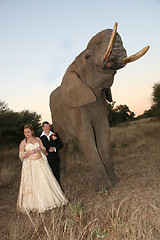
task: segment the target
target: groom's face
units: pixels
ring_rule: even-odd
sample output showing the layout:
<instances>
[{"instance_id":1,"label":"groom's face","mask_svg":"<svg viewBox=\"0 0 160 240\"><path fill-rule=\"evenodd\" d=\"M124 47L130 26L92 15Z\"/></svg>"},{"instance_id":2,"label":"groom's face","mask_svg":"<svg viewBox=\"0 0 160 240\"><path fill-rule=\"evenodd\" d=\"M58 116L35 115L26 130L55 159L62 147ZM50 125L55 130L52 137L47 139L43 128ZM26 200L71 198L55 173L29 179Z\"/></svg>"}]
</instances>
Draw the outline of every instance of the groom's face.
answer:
<instances>
[{"instance_id":1,"label":"groom's face","mask_svg":"<svg viewBox=\"0 0 160 240\"><path fill-rule=\"evenodd\" d=\"M48 124L44 124L43 129L43 130L47 135L50 131L50 125Z\"/></svg>"}]
</instances>

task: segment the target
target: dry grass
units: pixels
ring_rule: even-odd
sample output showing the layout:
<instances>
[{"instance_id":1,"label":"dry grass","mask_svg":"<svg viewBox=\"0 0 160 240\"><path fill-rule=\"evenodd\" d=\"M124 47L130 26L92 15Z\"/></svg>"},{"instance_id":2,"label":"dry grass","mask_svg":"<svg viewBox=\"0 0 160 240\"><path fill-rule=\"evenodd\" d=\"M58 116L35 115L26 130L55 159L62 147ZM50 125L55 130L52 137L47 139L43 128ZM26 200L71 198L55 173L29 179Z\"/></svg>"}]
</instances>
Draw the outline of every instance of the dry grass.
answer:
<instances>
[{"instance_id":1,"label":"dry grass","mask_svg":"<svg viewBox=\"0 0 160 240\"><path fill-rule=\"evenodd\" d=\"M68 162L70 162L70 168L68 166L69 176L62 175L62 185L65 190L70 202L68 206L50 211L39 215L33 214L28 215L17 214L15 210L11 216L7 218L7 211L9 212L16 202L12 201L10 208L5 210L1 203L1 209L5 211L6 224L1 229L0 239L13 240L29 239L38 240L96 240L100 239L109 240L119 240L123 239L130 240L156 240L160 239L160 162L160 123L148 120L133 122L128 125L121 125L111 129L111 134L113 158L116 173L119 177L120 181L112 190L108 191L104 189L97 195L93 190L92 177L87 163L82 155L74 155L68 154ZM5 182L5 186L12 186L12 189L2 189L5 193L12 190L13 193L17 194L16 186L19 179L13 181L13 176L18 175L20 164L16 165L18 160L16 151L10 159L11 152L3 154L8 154L8 158L5 159L1 165L0 179Z\"/></svg>"},{"instance_id":2,"label":"dry grass","mask_svg":"<svg viewBox=\"0 0 160 240\"><path fill-rule=\"evenodd\" d=\"M4 183L3 184L3 186L11 188L16 185L18 184L18 180L20 179L20 175L21 163L19 160L18 155L18 150L17 148L14 148L10 149L6 149L0 152L0 182Z\"/></svg>"},{"instance_id":3,"label":"dry grass","mask_svg":"<svg viewBox=\"0 0 160 240\"><path fill-rule=\"evenodd\" d=\"M69 207L64 208L52 211L48 213L33 216L17 216L16 221L10 220L7 234L1 235L1 239L11 239L13 240L22 239L26 240L31 239L38 240L36 239L57 240L92 240L96 239L115 240L124 239L128 240L143 239L148 240L159 239L160 235L160 218L159 220L160 208L153 202L148 202L147 204L141 205L136 204L132 199L124 199L117 203L112 200L106 202L109 204L103 203L102 199L97 199L97 204L91 205L89 209L85 208L82 212L81 216L74 215Z\"/></svg>"},{"instance_id":4,"label":"dry grass","mask_svg":"<svg viewBox=\"0 0 160 240\"><path fill-rule=\"evenodd\" d=\"M123 150L124 150L123 147L127 147L128 145L131 149L135 144L135 147L144 145L145 144L149 144L151 148L153 144L159 139L160 135L160 122L146 119L144 119L144 120L132 122L129 124L122 124L117 127L112 128L111 131L111 140L116 146L117 147L122 149Z\"/></svg>"}]
</instances>

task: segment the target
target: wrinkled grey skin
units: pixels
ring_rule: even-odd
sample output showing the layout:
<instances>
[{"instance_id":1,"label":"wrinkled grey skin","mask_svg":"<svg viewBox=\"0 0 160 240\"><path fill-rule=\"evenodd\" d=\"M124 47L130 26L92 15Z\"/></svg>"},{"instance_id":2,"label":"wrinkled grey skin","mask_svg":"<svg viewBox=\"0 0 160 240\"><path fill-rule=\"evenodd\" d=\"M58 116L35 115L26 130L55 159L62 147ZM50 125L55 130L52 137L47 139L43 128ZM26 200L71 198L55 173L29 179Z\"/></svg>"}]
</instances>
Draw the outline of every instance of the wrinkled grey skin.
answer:
<instances>
[{"instance_id":1,"label":"wrinkled grey skin","mask_svg":"<svg viewBox=\"0 0 160 240\"><path fill-rule=\"evenodd\" d=\"M111 159L110 138L110 130L108 120L106 101L106 98L111 101L111 93L110 88L113 84L114 76L117 70L125 66L122 62L123 58L127 56L126 51L123 46L122 41L118 33L116 35L113 49L107 66L102 60L108 47L112 31L110 28L95 35L90 41L86 49L79 55L76 58L66 71L62 81L61 86L56 89L51 93L50 100L50 108L55 131L59 133L64 145L63 154L65 153L67 144L72 139L77 138L80 148L85 154L87 160L88 160L94 181L95 189L97 191L104 187L108 189L118 182L118 177L115 175Z\"/></svg>"}]
</instances>

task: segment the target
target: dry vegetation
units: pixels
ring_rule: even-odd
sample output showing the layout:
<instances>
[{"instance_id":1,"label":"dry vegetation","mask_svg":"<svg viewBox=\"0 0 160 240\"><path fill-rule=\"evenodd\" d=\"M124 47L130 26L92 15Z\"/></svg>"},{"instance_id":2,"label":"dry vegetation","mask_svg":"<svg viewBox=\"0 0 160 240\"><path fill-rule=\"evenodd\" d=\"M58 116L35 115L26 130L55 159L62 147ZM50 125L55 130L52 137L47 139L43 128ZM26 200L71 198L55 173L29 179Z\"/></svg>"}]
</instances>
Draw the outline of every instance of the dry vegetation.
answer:
<instances>
[{"instance_id":1,"label":"dry vegetation","mask_svg":"<svg viewBox=\"0 0 160 240\"><path fill-rule=\"evenodd\" d=\"M96 240L100 239L111 240L119 240L123 239L130 240L151 240L160 239L160 156L160 122L148 119L137 121L130 123L120 125L111 129L112 155L116 173L121 181L111 190L102 189L99 193L95 193L93 189L93 180L87 163L83 155L78 155L77 152L69 152L67 158L68 163L67 167L68 175L63 174L61 179L62 185L70 202L68 206L38 215L24 215L16 213L16 203L20 178L21 163L18 159L18 149L1 151L0 174L0 181L4 183L0 190L0 215L1 219L0 228L0 239L13 240L27 239L39 240L41 239L46 240Z\"/></svg>"}]
</instances>

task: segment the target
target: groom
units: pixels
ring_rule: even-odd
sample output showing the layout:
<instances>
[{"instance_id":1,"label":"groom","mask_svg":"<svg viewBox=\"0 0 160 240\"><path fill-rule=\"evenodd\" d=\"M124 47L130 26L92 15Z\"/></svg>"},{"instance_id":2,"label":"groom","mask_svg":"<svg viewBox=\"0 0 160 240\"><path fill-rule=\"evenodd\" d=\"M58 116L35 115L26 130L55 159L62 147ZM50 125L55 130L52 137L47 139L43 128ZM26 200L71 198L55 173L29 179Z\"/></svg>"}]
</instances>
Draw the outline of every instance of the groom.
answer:
<instances>
[{"instance_id":1,"label":"groom","mask_svg":"<svg viewBox=\"0 0 160 240\"><path fill-rule=\"evenodd\" d=\"M50 126L49 122L45 121L42 123L42 127L43 131L40 137L47 152L47 156L48 162L52 170L54 175L58 182L59 182L59 161L58 150L62 148L62 144L57 134L53 132L50 130Z\"/></svg>"}]
</instances>

